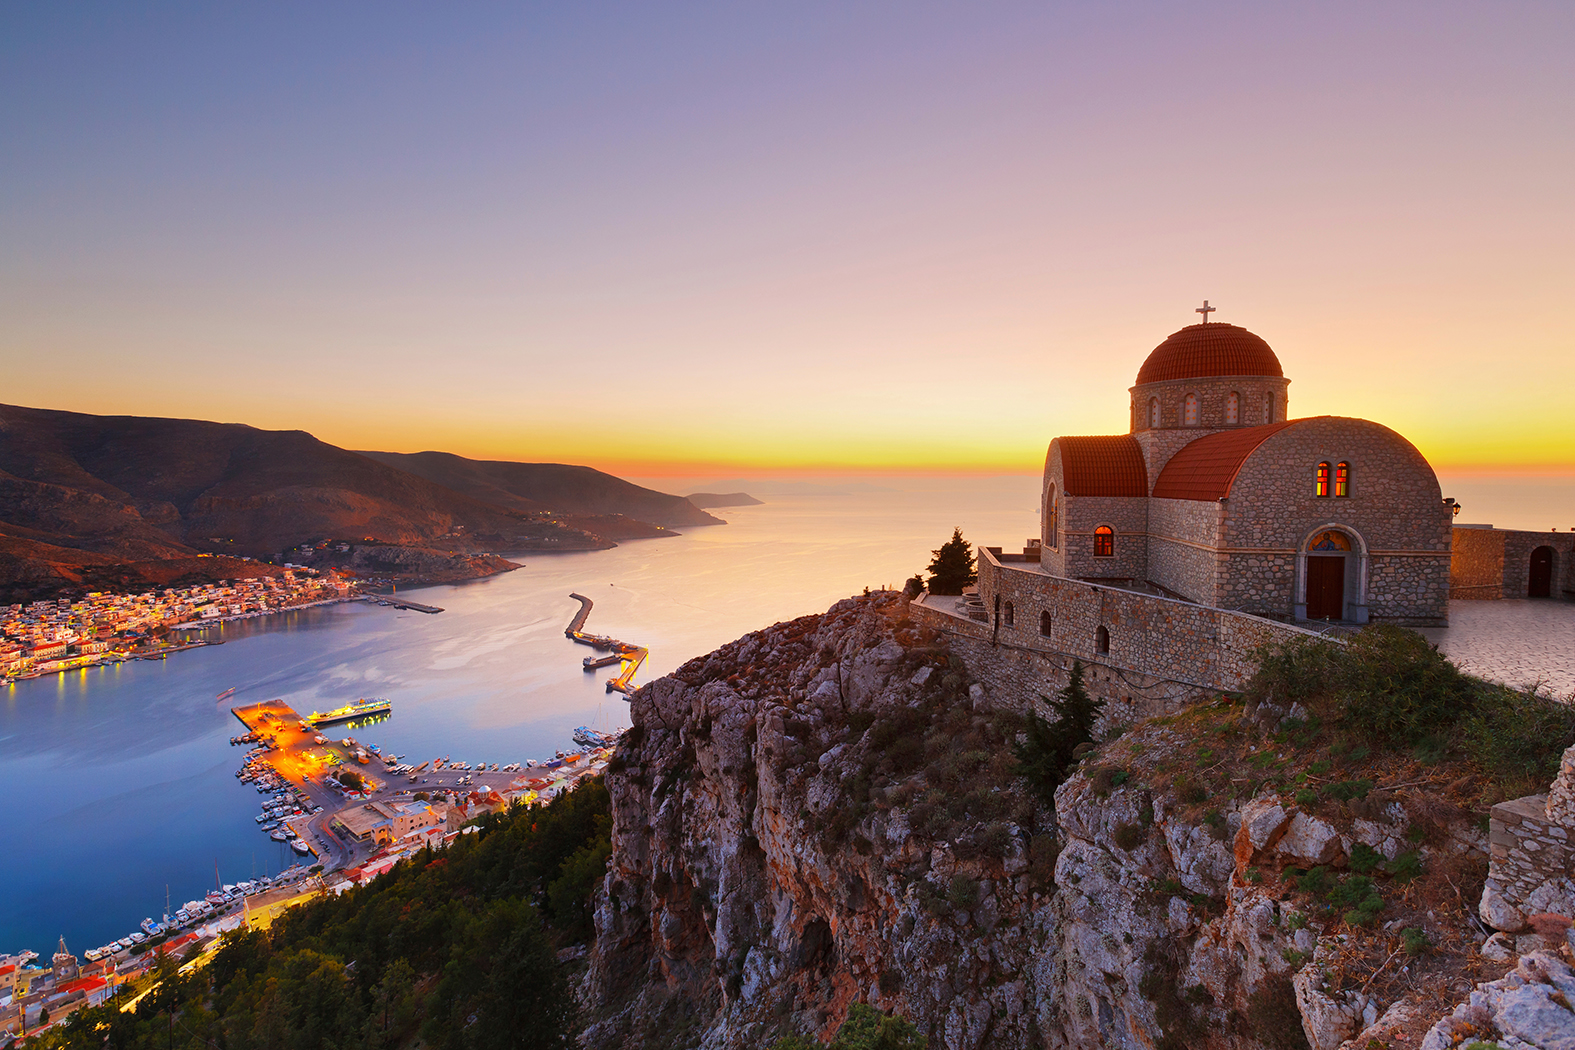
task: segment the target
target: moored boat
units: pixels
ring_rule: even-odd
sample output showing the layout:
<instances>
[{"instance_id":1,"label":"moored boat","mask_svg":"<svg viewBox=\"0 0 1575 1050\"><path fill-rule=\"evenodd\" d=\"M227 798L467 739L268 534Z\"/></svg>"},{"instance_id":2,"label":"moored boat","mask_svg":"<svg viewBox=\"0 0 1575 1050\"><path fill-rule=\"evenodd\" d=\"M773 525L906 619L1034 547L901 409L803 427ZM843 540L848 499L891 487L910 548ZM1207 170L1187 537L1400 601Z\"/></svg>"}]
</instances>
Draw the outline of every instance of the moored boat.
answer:
<instances>
[{"instance_id":1,"label":"moored boat","mask_svg":"<svg viewBox=\"0 0 1575 1050\"><path fill-rule=\"evenodd\" d=\"M305 720L315 725L325 725L373 715L390 713L391 709L391 701L385 698L364 698L327 712L314 712Z\"/></svg>"}]
</instances>

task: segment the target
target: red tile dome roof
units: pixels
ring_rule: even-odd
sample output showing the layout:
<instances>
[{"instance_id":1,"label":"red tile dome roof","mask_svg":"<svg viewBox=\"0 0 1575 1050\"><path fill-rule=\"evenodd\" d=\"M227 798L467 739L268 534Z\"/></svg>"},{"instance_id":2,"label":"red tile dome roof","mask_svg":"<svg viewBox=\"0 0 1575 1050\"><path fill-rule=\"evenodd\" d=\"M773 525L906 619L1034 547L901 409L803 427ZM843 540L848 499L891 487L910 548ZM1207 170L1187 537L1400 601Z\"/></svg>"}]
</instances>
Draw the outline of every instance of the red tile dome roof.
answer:
<instances>
[{"instance_id":1,"label":"red tile dome roof","mask_svg":"<svg viewBox=\"0 0 1575 1050\"><path fill-rule=\"evenodd\" d=\"M1265 376L1282 377L1284 373L1276 355L1263 339L1241 327L1224 323L1205 323L1186 327L1174 333L1151 352L1138 373L1136 385L1172 380L1224 376Z\"/></svg>"}]
</instances>

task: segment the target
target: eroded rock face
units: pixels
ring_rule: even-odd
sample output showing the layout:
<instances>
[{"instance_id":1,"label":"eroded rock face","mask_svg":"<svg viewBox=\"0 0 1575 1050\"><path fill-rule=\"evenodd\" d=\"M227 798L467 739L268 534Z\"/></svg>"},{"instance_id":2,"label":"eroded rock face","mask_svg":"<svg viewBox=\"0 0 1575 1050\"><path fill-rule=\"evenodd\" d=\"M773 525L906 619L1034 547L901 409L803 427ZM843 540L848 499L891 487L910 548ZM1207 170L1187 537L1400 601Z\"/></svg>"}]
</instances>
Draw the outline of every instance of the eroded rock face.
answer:
<instances>
[{"instance_id":1,"label":"eroded rock face","mask_svg":"<svg viewBox=\"0 0 1575 1050\"><path fill-rule=\"evenodd\" d=\"M1371 806L1360 827L1335 827L1277 797L1188 801L1154 787L1163 768L1196 768L1196 739L1162 719L1132 729L1060 786L1053 811L1003 781L990 790L1017 796L992 817L939 824L934 815L955 801L926 781L943 757L927 757L900 787L870 777L923 735L933 749L935 719L960 717L963 726L1003 716L1017 698L992 697L904 619L900 598L882 593L746 636L640 690L630 701L634 728L606 779L613 799L613 860L596 908L597 936L582 994L594 1022L583 1041L590 1048L677 1046L757 1049L788 1033L829 1037L855 1000L904 1016L945 1050L1152 1050L1179 1046L1254 1049L1265 1046L1264 1026L1298 1025L1318 1050L1334 1050L1393 1013L1393 1005L1325 987L1324 937L1282 901L1281 868L1343 863L1354 842L1401 843L1407 831L1401 807ZM909 728L874 745L875 728L895 721Z\"/></svg>"}]
</instances>

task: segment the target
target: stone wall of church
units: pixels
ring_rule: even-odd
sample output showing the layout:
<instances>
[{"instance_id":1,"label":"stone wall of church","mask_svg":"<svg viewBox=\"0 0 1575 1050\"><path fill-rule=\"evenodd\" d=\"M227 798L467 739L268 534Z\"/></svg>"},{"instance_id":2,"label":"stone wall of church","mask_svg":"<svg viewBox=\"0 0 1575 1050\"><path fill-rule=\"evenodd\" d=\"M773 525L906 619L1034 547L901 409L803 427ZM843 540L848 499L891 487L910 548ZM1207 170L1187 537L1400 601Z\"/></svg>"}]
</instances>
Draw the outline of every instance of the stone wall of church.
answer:
<instances>
[{"instance_id":1,"label":"stone wall of church","mask_svg":"<svg viewBox=\"0 0 1575 1050\"><path fill-rule=\"evenodd\" d=\"M1064 497L1061 501L1061 550L1057 552L1060 575L1082 578L1144 580L1147 575L1147 499L1140 497ZM1114 529L1113 556L1095 556L1095 528L1104 525Z\"/></svg>"},{"instance_id":2,"label":"stone wall of church","mask_svg":"<svg viewBox=\"0 0 1575 1050\"><path fill-rule=\"evenodd\" d=\"M1217 552L1220 515L1219 505L1213 502L1186 500L1150 499L1149 504L1149 580L1169 590L1203 604L1219 605L1218 585L1220 556Z\"/></svg>"},{"instance_id":3,"label":"stone wall of church","mask_svg":"<svg viewBox=\"0 0 1575 1050\"><path fill-rule=\"evenodd\" d=\"M1261 645L1312 634L1297 627L1225 610L1047 574L1028 564L1002 563L983 550L979 562L979 593L993 620L981 624L948 615L948 629L983 641L1070 658L1200 689L1240 689L1255 670L1254 651ZM1109 651L1101 652L1098 644L1100 626L1108 632ZM1049 614L1048 635L1041 632L1043 613ZM1008 604L1011 609L1011 625L1005 623ZM999 595L1001 615L994 618Z\"/></svg>"},{"instance_id":4,"label":"stone wall of church","mask_svg":"<svg viewBox=\"0 0 1575 1050\"><path fill-rule=\"evenodd\" d=\"M1270 616L1291 614L1297 557L1311 537L1326 528L1338 527L1359 537L1369 556L1368 611L1372 620L1420 625L1446 622L1452 523L1433 471L1419 452L1397 433L1370 421L1339 417L1316 417L1279 431L1260 445L1242 464L1228 498L1223 543L1229 554L1220 604ZM1351 463L1350 497L1317 497L1314 485L1315 468L1321 461Z\"/></svg>"}]
</instances>

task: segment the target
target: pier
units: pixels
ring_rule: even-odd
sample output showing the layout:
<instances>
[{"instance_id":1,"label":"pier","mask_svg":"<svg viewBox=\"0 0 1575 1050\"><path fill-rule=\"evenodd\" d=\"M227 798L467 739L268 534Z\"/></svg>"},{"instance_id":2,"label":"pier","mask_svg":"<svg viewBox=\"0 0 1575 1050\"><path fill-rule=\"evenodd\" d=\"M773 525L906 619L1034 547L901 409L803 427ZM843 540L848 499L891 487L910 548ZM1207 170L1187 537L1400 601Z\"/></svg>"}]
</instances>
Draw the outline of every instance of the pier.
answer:
<instances>
[{"instance_id":1,"label":"pier","mask_svg":"<svg viewBox=\"0 0 1575 1050\"><path fill-rule=\"evenodd\" d=\"M394 607L399 609L416 611L428 614L437 614L443 612L443 608L423 604L399 598L393 595L366 594L361 596L361 600L371 603Z\"/></svg>"},{"instance_id":2,"label":"pier","mask_svg":"<svg viewBox=\"0 0 1575 1050\"><path fill-rule=\"evenodd\" d=\"M587 657L582 662L583 669L590 671L616 663L622 663L622 669L618 675L606 683L606 691L628 694L636 688L632 683L635 674L648 655L648 649L605 636L589 634L583 630L594 604L591 598L571 592L570 597L580 602L581 607L565 630L565 635L573 641L604 651L610 651L612 655L601 657Z\"/></svg>"}]
</instances>

